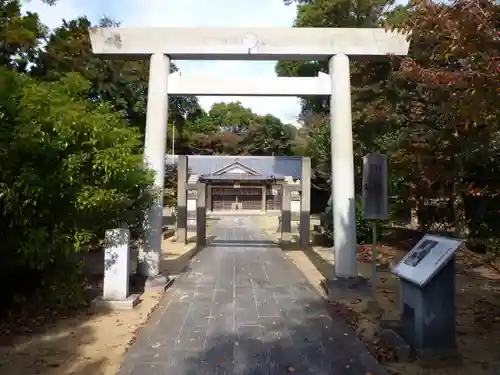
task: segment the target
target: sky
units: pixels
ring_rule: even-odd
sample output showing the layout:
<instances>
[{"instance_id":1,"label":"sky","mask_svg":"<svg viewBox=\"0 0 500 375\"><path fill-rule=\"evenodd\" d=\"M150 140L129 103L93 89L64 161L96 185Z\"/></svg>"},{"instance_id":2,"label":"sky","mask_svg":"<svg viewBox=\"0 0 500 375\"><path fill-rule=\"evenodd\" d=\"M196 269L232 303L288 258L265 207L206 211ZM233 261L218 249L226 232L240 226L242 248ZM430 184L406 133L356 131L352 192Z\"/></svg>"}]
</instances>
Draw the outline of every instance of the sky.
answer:
<instances>
[{"instance_id":1,"label":"sky","mask_svg":"<svg viewBox=\"0 0 500 375\"><path fill-rule=\"evenodd\" d=\"M94 23L104 16L120 22L123 27L146 27L150 26L181 27L290 27L296 16L296 6L285 6L282 0L119 0L58 0L57 5L51 7L44 4L39 0L24 0L24 10L38 13L43 23L52 29L59 26L63 19L70 20L80 16L86 16ZM269 77L275 76L274 68L276 62L214 61L174 61L183 75L197 75L226 76L238 78ZM213 103L221 102L240 101L245 106L262 115L270 113L279 118L285 123L296 124L300 106L298 98L282 97L199 97L200 103L205 110L209 110Z\"/></svg>"}]
</instances>

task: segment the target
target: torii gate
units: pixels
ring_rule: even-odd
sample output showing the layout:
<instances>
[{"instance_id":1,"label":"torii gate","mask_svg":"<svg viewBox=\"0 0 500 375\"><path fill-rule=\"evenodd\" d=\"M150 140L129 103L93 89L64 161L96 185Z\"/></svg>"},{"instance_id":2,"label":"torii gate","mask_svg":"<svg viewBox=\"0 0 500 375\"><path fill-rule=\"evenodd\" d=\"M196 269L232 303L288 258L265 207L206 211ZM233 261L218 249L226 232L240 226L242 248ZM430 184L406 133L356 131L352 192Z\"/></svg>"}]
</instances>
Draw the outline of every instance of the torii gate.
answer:
<instances>
[{"instance_id":1,"label":"torii gate","mask_svg":"<svg viewBox=\"0 0 500 375\"><path fill-rule=\"evenodd\" d=\"M154 185L162 193L147 216L147 242L140 255L140 273L153 279L159 276L166 141L168 112L168 95L293 96L330 95L332 171L336 176L332 179L334 232L335 276L343 278L357 277L354 170L353 155L350 76L349 63L350 58L374 59L389 55L403 56L408 54L409 44L406 35L396 32L389 32L380 28L136 28L93 28L89 30L93 51L96 55L126 59L150 59L150 64L144 160L156 172ZM273 79L228 80L223 77L192 77L175 74L169 75L171 60L329 60L329 74L322 74L317 77L277 77Z\"/></svg>"}]
</instances>

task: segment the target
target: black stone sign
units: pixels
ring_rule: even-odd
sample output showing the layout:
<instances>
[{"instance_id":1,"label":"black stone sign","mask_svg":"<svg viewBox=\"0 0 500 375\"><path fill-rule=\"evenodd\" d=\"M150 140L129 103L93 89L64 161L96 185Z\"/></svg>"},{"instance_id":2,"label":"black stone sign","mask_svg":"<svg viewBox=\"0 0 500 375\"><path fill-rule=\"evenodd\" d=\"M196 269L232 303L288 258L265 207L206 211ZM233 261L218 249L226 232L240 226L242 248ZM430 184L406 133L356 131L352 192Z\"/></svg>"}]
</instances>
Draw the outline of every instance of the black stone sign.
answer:
<instances>
[{"instance_id":1,"label":"black stone sign","mask_svg":"<svg viewBox=\"0 0 500 375\"><path fill-rule=\"evenodd\" d=\"M363 218L368 219L386 219L388 216L388 199L387 166L387 157L379 153L373 153L363 157L363 179L362 183L363 187L362 194L362 210Z\"/></svg>"}]
</instances>

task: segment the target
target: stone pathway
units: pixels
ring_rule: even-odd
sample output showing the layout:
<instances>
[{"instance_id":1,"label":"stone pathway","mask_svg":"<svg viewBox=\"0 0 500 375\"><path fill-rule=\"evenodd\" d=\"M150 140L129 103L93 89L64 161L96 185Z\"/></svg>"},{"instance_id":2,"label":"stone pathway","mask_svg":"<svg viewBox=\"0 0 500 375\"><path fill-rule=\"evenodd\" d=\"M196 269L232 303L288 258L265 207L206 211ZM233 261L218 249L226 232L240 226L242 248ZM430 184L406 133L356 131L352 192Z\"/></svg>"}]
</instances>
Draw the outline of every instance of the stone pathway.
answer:
<instances>
[{"instance_id":1,"label":"stone pathway","mask_svg":"<svg viewBox=\"0 0 500 375\"><path fill-rule=\"evenodd\" d=\"M387 375L382 367L377 363L340 318L332 320L325 309L323 299L308 283L303 275L284 256L283 252L265 236L251 218L239 218L223 217L212 230L215 239L192 260L189 271L178 278L126 355L119 375L270 375L278 374L351 375Z\"/></svg>"}]
</instances>

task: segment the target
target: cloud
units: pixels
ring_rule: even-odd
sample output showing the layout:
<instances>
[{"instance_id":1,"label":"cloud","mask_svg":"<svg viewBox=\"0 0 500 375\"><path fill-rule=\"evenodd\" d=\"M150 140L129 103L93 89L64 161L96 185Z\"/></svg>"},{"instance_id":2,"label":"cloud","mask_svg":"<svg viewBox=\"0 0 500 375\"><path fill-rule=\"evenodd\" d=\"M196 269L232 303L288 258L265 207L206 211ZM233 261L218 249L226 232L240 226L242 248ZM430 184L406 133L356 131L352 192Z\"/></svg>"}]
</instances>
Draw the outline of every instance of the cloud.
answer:
<instances>
[{"instance_id":1,"label":"cloud","mask_svg":"<svg viewBox=\"0 0 500 375\"><path fill-rule=\"evenodd\" d=\"M165 26L194 27L291 27L296 14L296 8L292 6L285 6L282 0L185 0L181 1L167 0L84 0L59 0L56 6L50 7L37 0L31 0L24 5L25 10L39 13L42 21L49 27L54 28L60 25L63 18L68 20L85 15L94 22L104 16L121 22L122 26L131 27ZM274 70L275 62L215 61L175 61L183 74L203 74L215 76L225 75L237 79L243 77L270 77L275 75ZM200 97L200 103L207 111L214 102L226 102L238 100L258 114L271 113L287 123L295 123L300 109L299 99L295 98L265 97Z\"/></svg>"}]
</instances>

